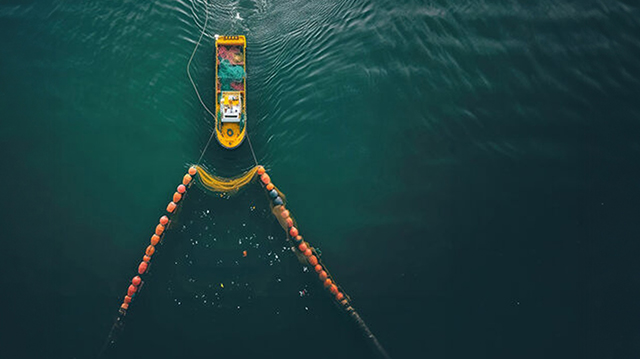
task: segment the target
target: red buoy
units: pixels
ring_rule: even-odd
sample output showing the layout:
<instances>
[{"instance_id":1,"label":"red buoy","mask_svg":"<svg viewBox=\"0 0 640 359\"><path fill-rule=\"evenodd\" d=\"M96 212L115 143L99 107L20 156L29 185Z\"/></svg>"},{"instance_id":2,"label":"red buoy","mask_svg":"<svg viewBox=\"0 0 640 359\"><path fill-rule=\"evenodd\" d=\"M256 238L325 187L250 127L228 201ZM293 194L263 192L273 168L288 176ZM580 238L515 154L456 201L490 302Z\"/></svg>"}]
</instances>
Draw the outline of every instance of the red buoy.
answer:
<instances>
[{"instance_id":1,"label":"red buoy","mask_svg":"<svg viewBox=\"0 0 640 359\"><path fill-rule=\"evenodd\" d=\"M185 174L182 181L182 184L186 186L187 185L191 182L192 178L191 175L187 174Z\"/></svg>"},{"instance_id":2,"label":"red buoy","mask_svg":"<svg viewBox=\"0 0 640 359\"><path fill-rule=\"evenodd\" d=\"M151 245L155 245L154 246L158 244L160 240L160 236L155 234L154 235L153 234L150 241Z\"/></svg>"},{"instance_id":3,"label":"red buoy","mask_svg":"<svg viewBox=\"0 0 640 359\"><path fill-rule=\"evenodd\" d=\"M294 224L292 219L289 217L290 218L286 218L286 222L288 227L290 228L293 227L293 223Z\"/></svg>"},{"instance_id":4,"label":"red buoy","mask_svg":"<svg viewBox=\"0 0 640 359\"><path fill-rule=\"evenodd\" d=\"M319 273L323 270L323 268L320 264L316 264L315 266L315 270L318 274Z\"/></svg>"},{"instance_id":5,"label":"red buoy","mask_svg":"<svg viewBox=\"0 0 640 359\"><path fill-rule=\"evenodd\" d=\"M276 187L271 183L270 183L266 185L266 189L269 191L273 190Z\"/></svg>"},{"instance_id":6,"label":"red buoy","mask_svg":"<svg viewBox=\"0 0 640 359\"><path fill-rule=\"evenodd\" d=\"M312 254L313 254L311 249L309 247L304 253L305 256L308 257L312 256Z\"/></svg>"},{"instance_id":7,"label":"red buoy","mask_svg":"<svg viewBox=\"0 0 640 359\"><path fill-rule=\"evenodd\" d=\"M186 188L185 185L181 184L177 187L177 191L181 194L186 192Z\"/></svg>"},{"instance_id":8,"label":"red buoy","mask_svg":"<svg viewBox=\"0 0 640 359\"><path fill-rule=\"evenodd\" d=\"M308 248L306 244L305 243L301 243L298 247L298 248L300 251L301 252L305 252Z\"/></svg>"},{"instance_id":9,"label":"red buoy","mask_svg":"<svg viewBox=\"0 0 640 359\"><path fill-rule=\"evenodd\" d=\"M162 224L158 224L155 229L155 234L159 236L164 232L165 228Z\"/></svg>"},{"instance_id":10,"label":"red buoy","mask_svg":"<svg viewBox=\"0 0 640 359\"><path fill-rule=\"evenodd\" d=\"M173 202L177 203L181 200L182 196L180 193L176 192L173 195Z\"/></svg>"},{"instance_id":11,"label":"red buoy","mask_svg":"<svg viewBox=\"0 0 640 359\"><path fill-rule=\"evenodd\" d=\"M176 203L172 202L170 202L167 207L167 209L166 207L167 212L172 213L176 208L177 207Z\"/></svg>"},{"instance_id":12,"label":"red buoy","mask_svg":"<svg viewBox=\"0 0 640 359\"><path fill-rule=\"evenodd\" d=\"M286 209L281 212L281 217L286 219L287 218L290 216L290 212Z\"/></svg>"},{"instance_id":13,"label":"red buoy","mask_svg":"<svg viewBox=\"0 0 640 359\"><path fill-rule=\"evenodd\" d=\"M308 261L310 265L315 266L319 263L316 256L312 255L309 256L308 257ZM305 253L306 255L306 252Z\"/></svg>"},{"instance_id":14,"label":"red buoy","mask_svg":"<svg viewBox=\"0 0 640 359\"><path fill-rule=\"evenodd\" d=\"M147 256L151 256L153 255L155 251L155 247L153 245L149 245L146 249L145 253Z\"/></svg>"},{"instance_id":15,"label":"red buoy","mask_svg":"<svg viewBox=\"0 0 640 359\"><path fill-rule=\"evenodd\" d=\"M324 285L327 289L328 288L332 285L332 283L331 279L329 279L328 278L324 281Z\"/></svg>"},{"instance_id":16,"label":"red buoy","mask_svg":"<svg viewBox=\"0 0 640 359\"><path fill-rule=\"evenodd\" d=\"M197 168L195 166L191 166L188 171L188 173L192 176L194 176L197 172Z\"/></svg>"},{"instance_id":17,"label":"red buoy","mask_svg":"<svg viewBox=\"0 0 640 359\"><path fill-rule=\"evenodd\" d=\"M337 292L339 293L335 294L335 297L337 301L341 301L344 297L344 296L341 292Z\"/></svg>"},{"instance_id":18,"label":"red buoy","mask_svg":"<svg viewBox=\"0 0 640 359\"><path fill-rule=\"evenodd\" d=\"M134 276L136 277L133 277L131 282L135 287L136 285L136 287L140 285L142 280L141 279L139 276Z\"/></svg>"},{"instance_id":19,"label":"red buoy","mask_svg":"<svg viewBox=\"0 0 640 359\"><path fill-rule=\"evenodd\" d=\"M326 280L328 276L326 272L325 271L321 271L319 274L319 278L321 281L325 281Z\"/></svg>"},{"instance_id":20,"label":"red buoy","mask_svg":"<svg viewBox=\"0 0 640 359\"><path fill-rule=\"evenodd\" d=\"M129 304L131 302L132 298L132 297L127 295L126 297L125 295L124 302L124 303Z\"/></svg>"},{"instance_id":21,"label":"red buoy","mask_svg":"<svg viewBox=\"0 0 640 359\"><path fill-rule=\"evenodd\" d=\"M128 303L122 303L121 306L122 309L127 310L128 308Z\"/></svg>"},{"instance_id":22,"label":"red buoy","mask_svg":"<svg viewBox=\"0 0 640 359\"><path fill-rule=\"evenodd\" d=\"M271 180L268 174L265 173L261 175L261 180L265 185L269 184Z\"/></svg>"},{"instance_id":23,"label":"red buoy","mask_svg":"<svg viewBox=\"0 0 640 359\"><path fill-rule=\"evenodd\" d=\"M336 295L338 292L338 290L337 286L333 285L331 285L329 289L332 294Z\"/></svg>"},{"instance_id":24,"label":"red buoy","mask_svg":"<svg viewBox=\"0 0 640 359\"><path fill-rule=\"evenodd\" d=\"M148 263L144 261L143 261L139 264L138 273L140 274L144 274L148 267Z\"/></svg>"},{"instance_id":25,"label":"red buoy","mask_svg":"<svg viewBox=\"0 0 640 359\"><path fill-rule=\"evenodd\" d=\"M164 215L159 219L159 223L165 226L168 224L169 220L169 218L165 215Z\"/></svg>"},{"instance_id":26,"label":"red buoy","mask_svg":"<svg viewBox=\"0 0 640 359\"><path fill-rule=\"evenodd\" d=\"M143 257L143 261L148 263L151 259L151 257L147 255L144 255Z\"/></svg>"},{"instance_id":27,"label":"red buoy","mask_svg":"<svg viewBox=\"0 0 640 359\"><path fill-rule=\"evenodd\" d=\"M292 237L296 237L299 233L297 228L295 227L291 227L289 231L289 233Z\"/></svg>"},{"instance_id":28,"label":"red buoy","mask_svg":"<svg viewBox=\"0 0 640 359\"><path fill-rule=\"evenodd\" d=\"M265 170L263 166L258 166L258 167L257 171L258 175L263 175L265 172Z\"/></svg>"},{"instance_id":29,"label":"red buoy","mask_svg":"<svg viewBox=\"0 0 640 359\"><path fill-rule=\"evenodd\" d=\"M137 287L133 285L130 285L128 288L127 295L131 297L132 296L137 292Z\"/></svg>"}]
</instances>

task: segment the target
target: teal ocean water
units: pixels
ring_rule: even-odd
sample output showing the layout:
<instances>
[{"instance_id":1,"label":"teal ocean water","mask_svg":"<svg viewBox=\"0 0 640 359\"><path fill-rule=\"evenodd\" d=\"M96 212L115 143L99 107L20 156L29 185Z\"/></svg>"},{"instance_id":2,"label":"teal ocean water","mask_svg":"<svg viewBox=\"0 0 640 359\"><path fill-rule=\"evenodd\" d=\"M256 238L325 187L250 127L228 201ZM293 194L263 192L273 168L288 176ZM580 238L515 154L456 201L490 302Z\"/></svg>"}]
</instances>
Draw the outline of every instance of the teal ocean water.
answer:
<instances>
[{"instance_id":1,"label":"teal ocean water","mask_svg":"<svg viewBox=\"0 0 640 359\"><path fill-rule=\"evenodd\" d=\"M0 358L97 358L157 221L188 166L197 160L212 131L212 120L200 104L186 74L186 64L208 18L191 70L205 103L213 105L213 34L247 35L248 131L257 157L286 196L305 238L322 251L322 258L392 358L635 358L640 352L640 221L640 6L630 0L454 1L367 0L293 1L15 1L0 4L0 128L2 208L0 219ZM205 358L367 358L375 356L362 336L286 246L284 233L270 214L264 192L255 184L232 198L215 197L193 187L172 230L158 248L142 291L132 304L122 333L103 357ZM230 177L254 166L248 142L232 152L212 143L202 161L214 173Z\"/></svg>"}]
</instances>

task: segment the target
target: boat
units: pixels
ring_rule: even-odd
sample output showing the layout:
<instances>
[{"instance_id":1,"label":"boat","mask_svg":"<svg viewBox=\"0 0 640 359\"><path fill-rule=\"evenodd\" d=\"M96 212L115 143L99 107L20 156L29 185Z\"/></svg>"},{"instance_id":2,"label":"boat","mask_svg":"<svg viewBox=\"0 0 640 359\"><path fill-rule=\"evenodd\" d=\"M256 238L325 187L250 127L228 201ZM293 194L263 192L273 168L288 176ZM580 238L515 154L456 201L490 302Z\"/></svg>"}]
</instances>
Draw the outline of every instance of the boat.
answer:
<instances>
[{"instance_id":1,"label":"boat","mask_svg":"<svg viewBox=\"0 0 640 359\"><path fill-rule=\"evenodd\" d=\"M221 146L227 149L234 149L241 145L246 135L246 39L244 35L232 36L225 36L215 35L216 83L215 99L216 105L215 128L217 140Z\"/></svg>"}]
</instances>

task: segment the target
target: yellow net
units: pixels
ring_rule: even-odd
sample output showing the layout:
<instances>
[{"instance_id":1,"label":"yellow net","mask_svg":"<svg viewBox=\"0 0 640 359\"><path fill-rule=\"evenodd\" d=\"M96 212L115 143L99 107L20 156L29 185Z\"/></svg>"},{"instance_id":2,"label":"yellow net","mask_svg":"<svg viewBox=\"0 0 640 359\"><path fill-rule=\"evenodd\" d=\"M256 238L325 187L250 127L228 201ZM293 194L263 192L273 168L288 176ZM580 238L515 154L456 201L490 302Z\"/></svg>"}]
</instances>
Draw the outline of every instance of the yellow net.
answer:
<instances>
[{"instance_id":1,"label":"yellow net","mask_svg":"<svg viewBox=\"0 0 640 359\"><path fill-rule=\"evenodd\" d=\"M259 167L257 166L251 169L245 173L235 178L224 178L213 175L209 173L201 166L196 166L198 175L197 178L200 185L205 189L211 192L222 193L229 195L235 193L250 182L254 177Z\"/></svg>"}]
</instances>

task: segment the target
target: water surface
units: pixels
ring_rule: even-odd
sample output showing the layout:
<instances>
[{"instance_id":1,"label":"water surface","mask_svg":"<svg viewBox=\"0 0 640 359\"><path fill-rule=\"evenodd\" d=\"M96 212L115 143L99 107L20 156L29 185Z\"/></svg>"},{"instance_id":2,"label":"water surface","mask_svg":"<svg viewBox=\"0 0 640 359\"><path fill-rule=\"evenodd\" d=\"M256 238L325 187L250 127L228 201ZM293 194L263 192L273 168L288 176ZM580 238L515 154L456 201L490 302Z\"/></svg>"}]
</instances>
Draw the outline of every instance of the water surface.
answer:
<instances>
[{"instance_id":1,"label":"water surface","mask_svg":"<svg viewBox=\"0 0 640 359\"><path fill-rule=\"evenodd\" d=\"M245 34L248 41L248 129L257 158L284 192L306 238L322 250L324 260L393 358L422 357L444 358L635 357L640 350L638 261L639 168L640 10L632 1L435 1L341 0L321 2L238 1L209 3L200 1L43 1L0 4L0 135L3 197L0 280L3 287L0 344L1 357L85 358L97 356L156 222L186 168L197 159L210 134L212 121L199 103L186 74L186 64L205 25L205 35L191 69L202 97L213 104L213 34ZM363 358L372 355L364 340L285 247L283 232L269 214L264 194L255 186L230 199L213 197L193 188L174 229L158 249L146 286L131 310L112 357L254 357ZM232 176L253 166L248 143L234 151L225 151L214 143L204 156L204 165L221 175Z\"/></svg>"}]
</instances>

